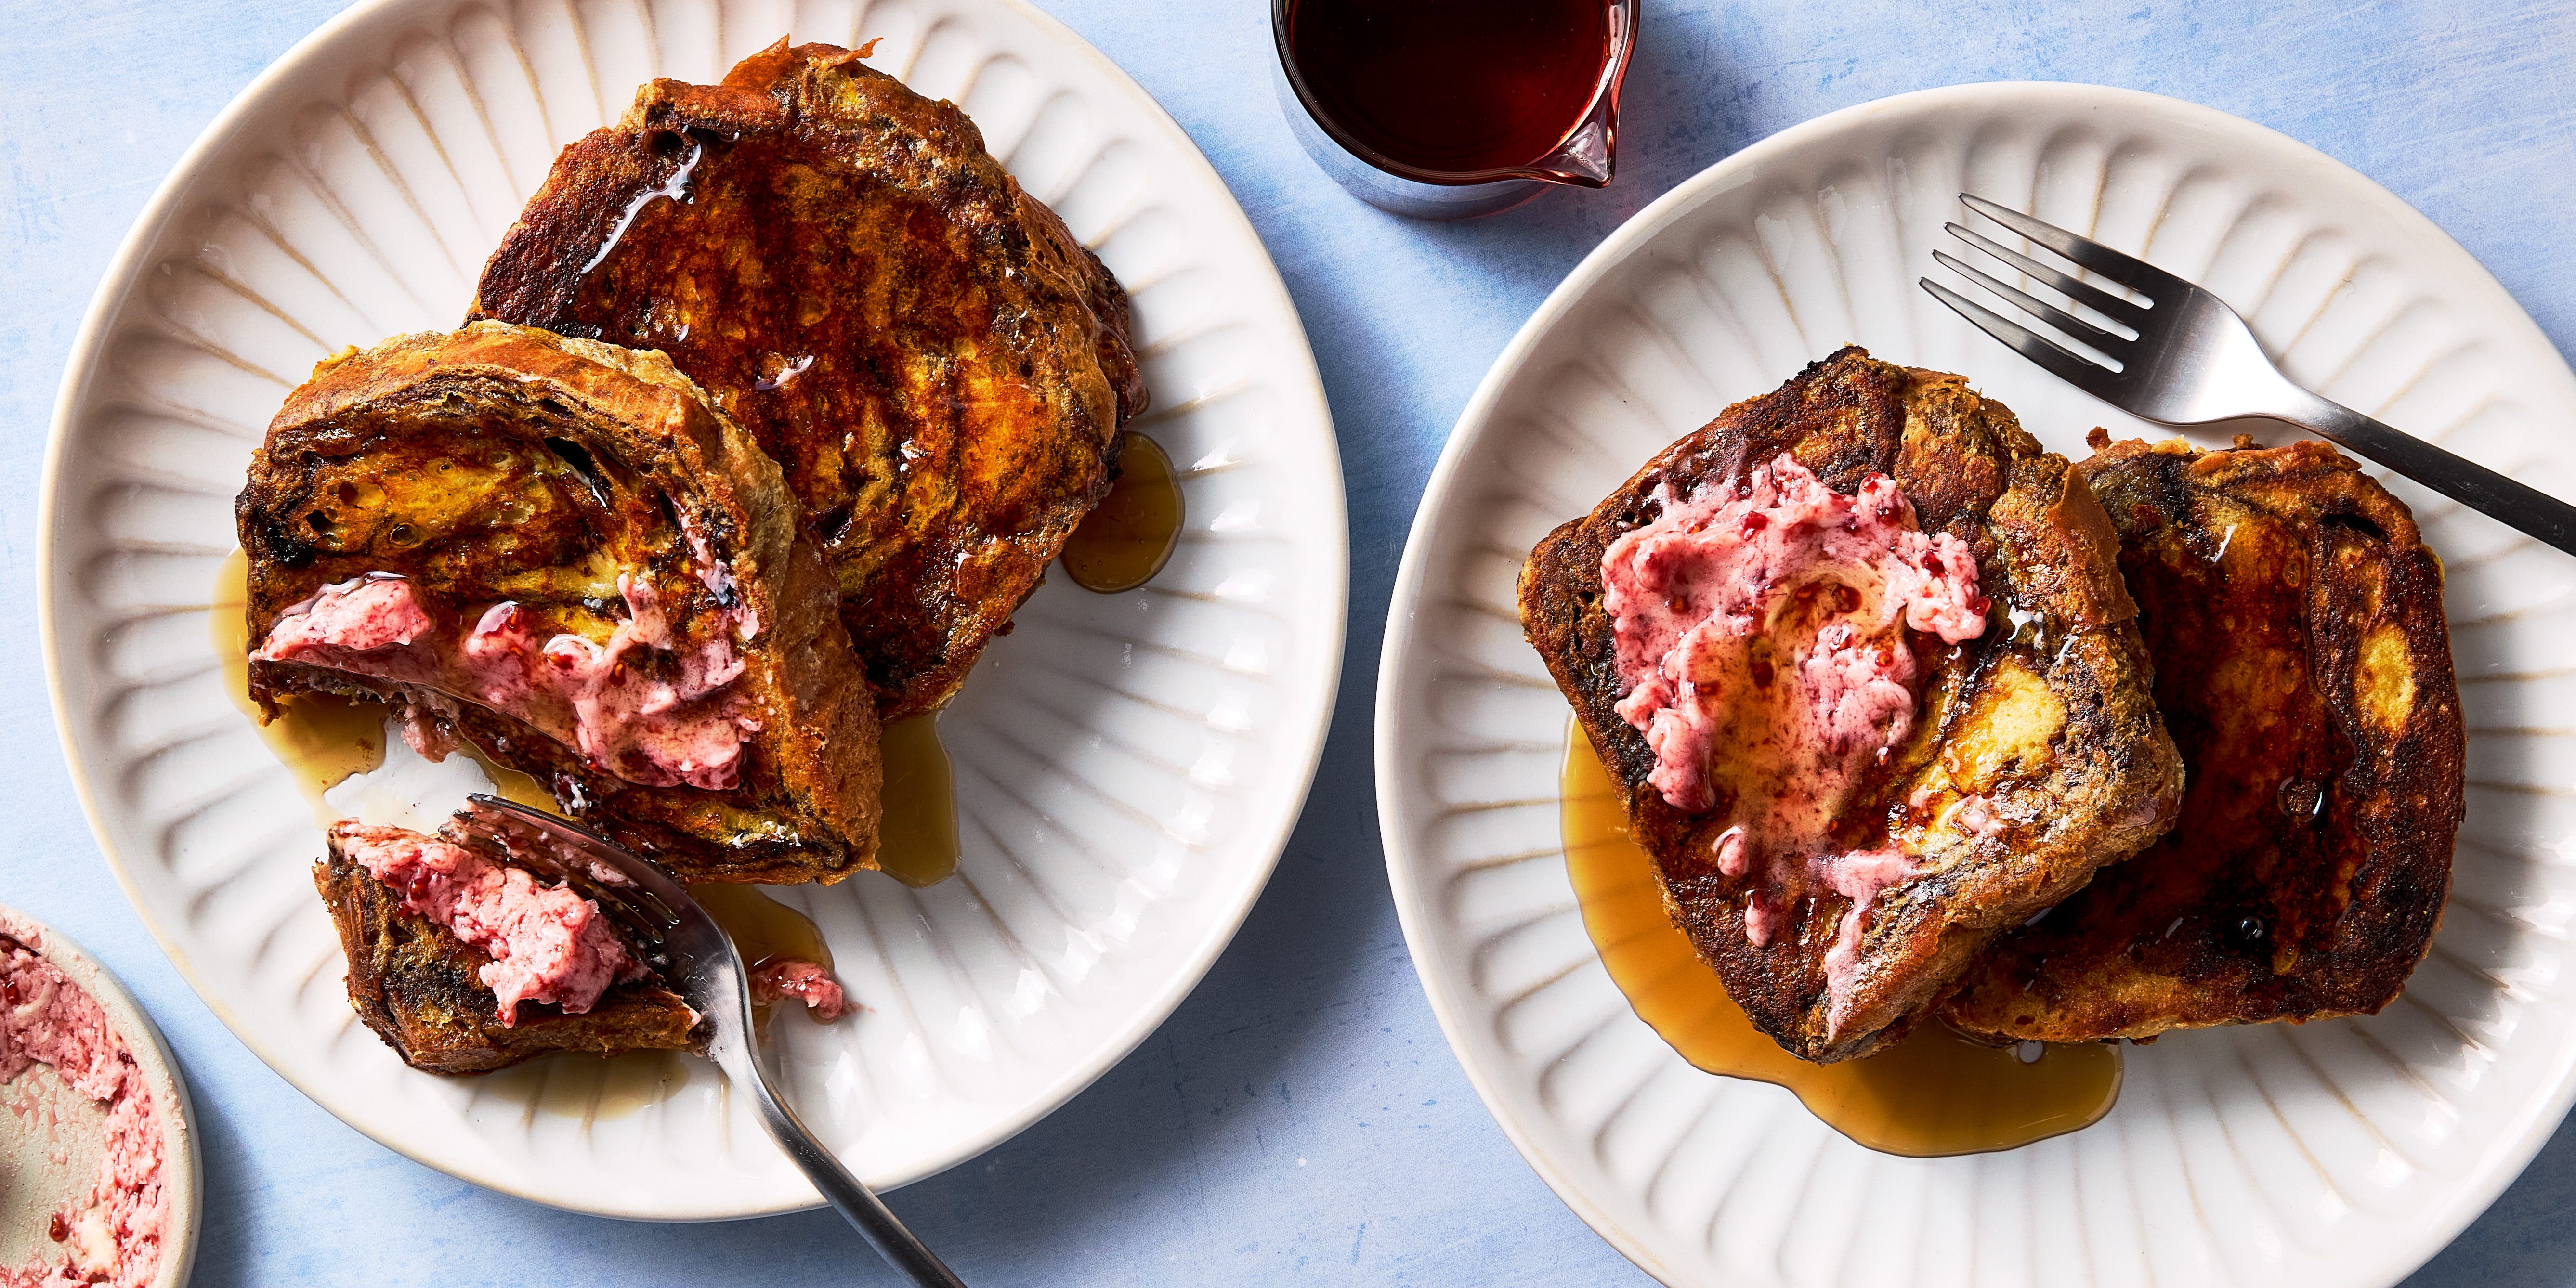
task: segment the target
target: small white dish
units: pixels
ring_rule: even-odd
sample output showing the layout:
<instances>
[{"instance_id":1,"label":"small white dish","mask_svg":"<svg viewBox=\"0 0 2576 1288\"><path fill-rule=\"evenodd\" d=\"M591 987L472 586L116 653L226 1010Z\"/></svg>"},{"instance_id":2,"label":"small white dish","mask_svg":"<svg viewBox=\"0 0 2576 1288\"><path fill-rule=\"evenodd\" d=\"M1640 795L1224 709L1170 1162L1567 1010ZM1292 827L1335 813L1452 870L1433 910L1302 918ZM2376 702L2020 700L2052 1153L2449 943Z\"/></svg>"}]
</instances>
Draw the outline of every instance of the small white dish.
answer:
<instances>
[{"instance_id":1,"label":"small white dish","mask_svg":"<svg viewBox=\"0 0 2576 1288\"><path fill-rule=\"evenodd\" d=\"M1567 706L1518 629L1514 577L1527 550L1554 525L1585 512L1663 445L1850 340L1886 360L1964 373L2054 450L2082 458L2086 431L2169 437L2055 381L1918 290L1963 189L2015 205L2202 283L2239 308L2294 379L2559 496L2576 484L2576 375L2497 282L2436 226L2361 175L2288 138L2209 109L2129 90L2009 83L1924 91L1835 112L1741 151L1649 205L1577 267L1506 349L1468 406L1431 481L1398 577L1380 673L1376 768L1387 861L1407 939L1437 1016L1488 1107L1543 1178L1618 1249L1670 1285L2389 1285L2455 1237L2513 1178L2576 1098L2576 983L2565 970L2576 907L2576 692L2576 562L2409 484L2393 481L2449 570L2447 605L2469 731L2469 798L2446 920L2402 999L2374 1018L2174 1034L2130 1050L2120 1104L2097 1126L2007 1153L1935 1160L1874 1155L1823 1126L1783 1090L1693 1070L1633 1016L1585 937L1562 863L1556 798Z\"/></svg>"},{"instance_id":2,"label":"small white dish","mask_svg":"<svg viewBox=\"0 0 2576 1288\"><path fill-rule=\"evenodd\" d=\"M109 1025L131 1055L153 1103L162 1138L162 1179L167 1207L161 1262L150 1288L179 1288L188 1281L194 1260L202 1206L202 1170L187 1092L157 1027L114 976L58 931L5 906L0 906L0 935L28 947L96 1001ZM106 1127L103 1112L38 1063L4 1086L13 1110L0 1116L0 1223L0 1271L26 1266L34 1256L53 1257L60 1246L49 1236L53 1215L77 1204L98 1179L101 1141L83 1138Z\"/></svg>"},{"instance_id":3,"label":"small white dish","mask_svg":"<svg viewBox=\"0 0 2576 1288\"><path fill-rule=\"evenodd\" d=\"M964 852L956 879L917 892L875 875L776 895L820 924L859 1013L829 1027L791 1019L773 1030L790 1096L807 1122L874 1187L892 1188L971 1158L1060 1105L1136 1047L1198 982L1264 887L1312 780L1338 676L1347 582L1345 510L1329 411L1295 307L1242 210L1187 137L1134 81L1067 29L1019 0L655 0L363 0L266 70L207 130L149 205L93 302L61 389L44 496L44 640L67 756L105 851L146 922L210 1007L267 1063L344 1122L442 1171L538 1202L636 1219L716 1219L811 1207L818 1198L706 1066L682 1060L644 1096L593 1067L559 1060L482 1079L445 1079L406 1069L349 1011L339 946L306 869L323 851L313 812L223 690L206 610L234 533L231 503L264 426L313 361L343 346L461 322L482 263L564 144L618 115L651 76L707 83L782 34L852 46L882 37L870 63L969 111L992 149L1127 285L1152 405L1138 423L1181 465L1188 523L1170 565L1140 591L1096 596L1053 577L992 646L941 724L955 767Z\"/></svg>"}]
</instances>

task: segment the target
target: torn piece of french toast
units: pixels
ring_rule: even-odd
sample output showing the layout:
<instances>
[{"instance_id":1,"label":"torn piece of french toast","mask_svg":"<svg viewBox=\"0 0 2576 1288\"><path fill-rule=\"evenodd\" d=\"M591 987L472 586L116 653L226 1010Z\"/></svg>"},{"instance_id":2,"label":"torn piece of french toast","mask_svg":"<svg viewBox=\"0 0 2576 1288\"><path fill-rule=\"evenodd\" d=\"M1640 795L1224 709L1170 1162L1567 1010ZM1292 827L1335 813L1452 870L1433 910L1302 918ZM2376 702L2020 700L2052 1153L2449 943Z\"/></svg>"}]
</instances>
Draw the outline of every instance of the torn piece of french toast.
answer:
<instances>
[{"instance_id":1,"label":"torn piece of french toast","mask_svg":"<svg viewBox=\"0 0 2576 1288\"><path fill-rule=\"evenodd\" d=\"M2115 567L2116 537L2081 476L1958 376L1896 367L1849 346L1672 444L1593 510L1541 540L1520 574L1521 621L1609 772L1626 790L1632 832L1654 861L1669 911L1753 1022L1798 1057L1825 1062L1864 1054L1928 1010L1990 940L2148 843L2170 823L2181 789L2179 763L2149 696L2150 668Z\"/></svg>"},{"instance_id":2,"label":"torn piece of french toast","mask_svg":"<svg viewBox=\"0 0 2576 1288\"><path fill-rule=\"evenodd\" d=\"M2097 430L2097 454L2082 465L2121 535L2120 561L2155 668L2155 697L2188 771L2180 819L2158 843L1990 948L1943 1011L1960 1028L2001 1038L2059 1041L2151 1036L2169 1029L2377 1012L2396 997L2428 947L2447 896L2454 836L2464 808L2465 737L2443 609L2443 573L2404 504L2325 442L2204 453L2181 441L2112 443Z\"/></svg>"},{"instance_id":3,"label":"torn piece of french toast","mask_svg":"<svg viewBox=\"0 0 2576 1288\"><path fill-rule=\"evenodd\" d=\"M570 143L483 269L471 314L665 352L779 461L837 582L841 615L888 721L927 714L946 702L1114 478L1117 428L1146 404L1123 288L1057 216L1006 173L966 114L862 63L863 51L780 40L708 86L661 78L644 85L622 119Z\"/></svg>"},{"instance_id":4,"label":"torn piece of french toast","mask_svg":"<svg viewBox=\"0 0 2576 1288\"><path fill-rule=\"evenodd\" d=\"M402 715L406 738L434 757L461 739L548 784L568 814L693 881L830 882L875 865L881 770L877 716L837 615L838 597L774 462L663 357L505 324L480 322L454 333L409 335L323 362L273 419L236 504L239 538L248 558L249 693L273 719L285 695L323 691L385 701Z\"/></svg>"},{"instance_id":5,"label":"torn piece of french toast","mask_svg":"<svg viewBox=\"0 0 2576 1288\"><path fill-rule=\"evenodd\" d=\"M486 1073L556 1049L608 1054L632 1049L700 1049L704 1040L700 1016L661 980L595 905L566 886L549 886L463 834L430 835L351 821L328 830L328 857L313 867L314 882L330 912L345 952L349 998L360 1019L413 1067L444 1074Z\"/></svg>"}]
</instances>

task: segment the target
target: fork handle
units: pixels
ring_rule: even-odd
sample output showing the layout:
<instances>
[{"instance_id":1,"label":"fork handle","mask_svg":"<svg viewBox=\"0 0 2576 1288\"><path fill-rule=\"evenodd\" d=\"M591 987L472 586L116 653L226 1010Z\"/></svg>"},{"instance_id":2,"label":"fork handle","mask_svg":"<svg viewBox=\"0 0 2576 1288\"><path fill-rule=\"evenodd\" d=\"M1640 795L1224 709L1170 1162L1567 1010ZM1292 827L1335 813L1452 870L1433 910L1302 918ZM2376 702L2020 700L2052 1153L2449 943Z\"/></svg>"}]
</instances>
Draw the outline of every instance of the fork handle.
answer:
<instances>
[{"instance_id":1,"label":"fork handle","mask_svg":"<svg viewBox=\"0 0 2576 1288\"><path fill-rule=\"evenodd\" d=\"M2350 409L2302 390L2296 390L2302 401L2292 410L2265 414L2317 434L2377 464L2481 512L2563 552L2576 554L2576 507L2422 440L2401 432Z\"/></svg>"},{"instance_id":2,"label":"fork handle","mask_svg":"<svg viewBox=\"0 0 2576 1288\"><path fill-rule=\"evenodd\" d=\"M962 1281L889 1210L879 1197L837 1160L775 1091L758 1057L745 1047L730 1050L720 1041L714 1053L736 1087L750 1091L763 1123L781 1148L825 1198L863 1237L887 1263L921 1288L966 1288Z\"/></svg>"}]
</instances>

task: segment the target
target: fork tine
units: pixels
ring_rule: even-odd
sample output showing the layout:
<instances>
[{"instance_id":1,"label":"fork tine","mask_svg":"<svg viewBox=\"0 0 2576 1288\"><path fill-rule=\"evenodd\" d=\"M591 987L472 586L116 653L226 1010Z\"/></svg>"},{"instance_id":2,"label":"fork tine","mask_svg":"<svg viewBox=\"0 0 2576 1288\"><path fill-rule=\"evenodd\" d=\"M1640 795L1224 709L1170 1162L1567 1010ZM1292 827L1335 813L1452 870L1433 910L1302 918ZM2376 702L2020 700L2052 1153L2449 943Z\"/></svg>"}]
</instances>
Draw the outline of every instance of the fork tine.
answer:
<instances>
[{"instance_id":1,"label":"fork tine","mask_svg":"<svg viewBox=\"0 0 2576 1288\"><path fill-rule=\"evenodd\" d=\"M1960 193L1960 199L1972 209L2077 264L2100 273L2108 279L2147 295L2151 301L2166 300L2189 289L2189 284L2145 262L2025 214L1972 194Z\"/></svg>"},{"instance_id":2,"label":"fork tine","mask_svg":"<svg viewBox=\"0 0 2576 1288\"><path fill-rule=\"evenodd\" d=\"M562 871L562 882L638 933L657 943L678 919L666 905L649 891L630 885L622 885L602 880L571 863L555 858ZM543 851L545 838L538 836L528 848Z\"/></svg>"},{"instance_id":3,"label":"fork tine","mask_svg":"<svg viewBox=\"0 0 2576 1288\"><path fill-rule=\"evenodd\" d=\"M622 904L656 927L657 935L678 923L680 917L668 904L649 890L603 886L602 891L612 891Z\"/></svg>"},{"instance_id":4,"label":"fork tine","mask_svg":"<svg viewBox=\"0 0 2576 1288\"><path fill-rule=\"evenodd\" d=\"M1936 261L1970 279L1996 295L2047 321L2068 335L2115 359L2131 341L2101 329L2046 302L2017 289L1940 250L1933 252Z\"/></svg>"},{"instance_id":5,"label":"fork tine","mask_svg":"<svg viewBox=\"0 0 2576 1288\"><path fill-rule=\"evenodd\" d=\"M578 889L589 898L605 913L613 917L652 946L658 946L674 919L655 916L644 903L620 888L597 883L587 883Z\"/></svg>"},{"instance_id":6,"label":"fork tine","mask_svg":"<svg viewBox=\"0 0 2576 1288\"><path fill-rule=\"evenodd\" d=\"M575 891L640 939L648 949L657 949L676 918L658 899L651 899L648 892L602 882L555 850L544 835L511 816L468 808L457 816L465 830L503 849L512 858L533 871Z\"/></svg>"},{"instance_id":7,"label":"fork tine","mask_svg":"<svg viewBox=\"0 0 2576 1288\"><path fill-rule=\"evenodd\" d=\"M461 810L456 819L465 833L499 848L512 859L539 875L549 878L559 884L569 882L574 874L560 856L543 847L529 843L528 838L513 829L509 820L478 815Z\"/></svg>"},{"instance_id":8,"label":"fork tine","mask_svg":"<svg viewBox=\"0 0 2576 1288\"><path fill-rule=\"evenodd\" d=\"M1929 278L1919 278L1919 285L1979 328L2067 382L2108 399L2107 389L2118 374L2080 357Z\"/></svg>"},{"instance_id":9,"label":"fork tine","mask_svg":"<svg viewBox=\"0 0 2576 1288\"><path fill-rule=\"evenodd\" d=\"M2013 250L1973 230L1954 222L1945 224L1945 230L1969 245L2012 266L2019 271L2087 306L2134 329L2146 320L2147 309L2105 291Z\"/></svg>"}]
</instances>

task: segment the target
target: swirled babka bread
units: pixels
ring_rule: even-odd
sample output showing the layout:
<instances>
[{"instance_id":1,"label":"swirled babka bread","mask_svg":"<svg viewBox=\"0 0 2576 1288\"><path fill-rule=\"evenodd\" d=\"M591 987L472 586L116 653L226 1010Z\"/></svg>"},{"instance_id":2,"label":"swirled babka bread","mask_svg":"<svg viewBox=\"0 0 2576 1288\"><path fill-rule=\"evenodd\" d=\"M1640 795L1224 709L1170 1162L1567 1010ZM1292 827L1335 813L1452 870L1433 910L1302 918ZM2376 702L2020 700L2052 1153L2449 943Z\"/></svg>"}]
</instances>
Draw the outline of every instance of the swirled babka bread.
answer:
<instances>
[{"instance_id":1,"label":"swirled babka bread","mask_svg":"<svg viewBox=\"0 0 2576 1288\"><path fill-rule=\"evenodd\" d=\"M1541 540L1520 574L1521 620L1607 769L1626 789L1632 833L1653 858L1671 915L1757 1026L1794 1054L1822 1062L1864 1054L1936 1004L1989 941L2151 841L2170 822L2180 791L2179 764L2149 696L2150 668L2114 564L2117 540L2082 477L1958 376L1892 366L1853 346L1812 365L1775 392L1737 404L1663 451L1595 508Z\"/></svg>"},{"instance_id":2,"label":"swirled babka bread","mask_svg":"<svg viewBox=\"0 0 2576 1288\"><path fill-rule=\"evenodd\" d=\"M1113 479L1116 430L1145 403L1123 291L1099 261L988 155L977 127L953 104L925 99L841 47L781 42L737 65L718 86L653 80L621 120L570 144L484 268L472 313L666 353L779 461L836 578L844 621L888 720L927 713L946 701Z\"/></svg>"},{"instance_id":3,"label":"swirled babka bread","mask_svg":"<svg viewBox=\"0 0 2576 1288\"><path fill-rule=\"evenodd\" d=\"M2324 442L2201 453L2182 441L2109 443L2097 430L2097 454L2082 466L2120 533L2120 561L2155 667L2155 697L2189 772L2179 821L2160 842L1993 946L1944 1011L1951 1022L1977 1033L2054 1041L2151 1036L2169 1029L2376 1012L2394 999L2427 949L2445 901L2464 792L2464 734L2444 615L2442 570L2404 504Z\"/></svg>"},{"instance_id":4,"label":"swirled babka bread","mask_svg":"<svg viewBox=\"0 0 2576 1288\"><path fill-rule=\"evenodd\" d=\"M665 358L501 323L478 323L452 334L413 334L321 363L273 419L235 508L247 559L250 694L273 719L281 697L309 690L391 703L415 746L436 756L461 739L549 784L569 814L694 881L833 881L875 863L880 767L877 717L835 611L839 600L774 463Z\"/></svg>"},{"instance_id":5,"label":"swirled babka bread","mask_svg":"<svg viewBox=\"0 0 2576 1288\"><path fill-rule=\"evenodd\" d=\"M697 1048L704 1042L700 1016L661 979L597 907L566 886L551 886L510 863L506 854L453 829L434 836L344 821L328 831L328 857L313 867L314 882L332 916L346 956L348 994L358 1017L413 1067L444 1074L486 1073L556 1049L608 1054L627 1050Z\"/></svg>"}]
</instances>

